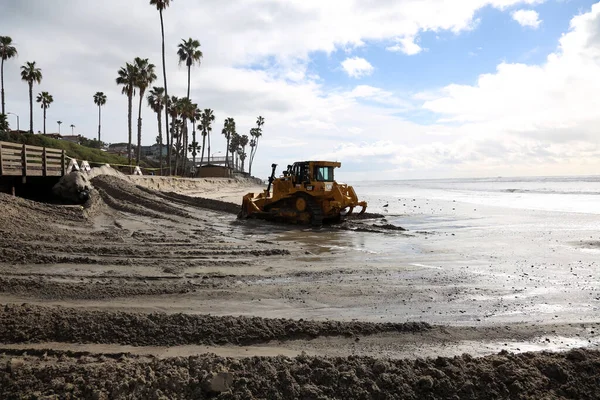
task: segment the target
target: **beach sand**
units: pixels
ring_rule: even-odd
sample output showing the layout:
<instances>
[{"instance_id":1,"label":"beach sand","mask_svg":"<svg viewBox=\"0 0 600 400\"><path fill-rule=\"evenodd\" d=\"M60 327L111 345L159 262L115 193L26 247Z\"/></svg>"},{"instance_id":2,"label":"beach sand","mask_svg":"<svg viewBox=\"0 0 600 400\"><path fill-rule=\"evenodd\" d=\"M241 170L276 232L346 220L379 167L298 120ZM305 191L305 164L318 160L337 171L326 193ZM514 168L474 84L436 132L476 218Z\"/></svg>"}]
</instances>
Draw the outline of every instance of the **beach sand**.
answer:
<instances>
[{"instance_id":1,"label":"beach sand","mask_svg":"<svg viewBox=\"0 0 600 400\"><path fill-rule=\"evenodd\" d=\"M242 195L264 189L254 181L230 179L187 179L123 176L93 176L94 194L84 208L47 205L0 194L0 363L0 397L69 395L75 398L266 398L270 399L307 398L600 398L600 320L597 309L600 299L593 227L597 221L559 229L550 227L561 216L529 213L508 218L497 209L454 203L402 198L405 209L401 213L317 229L235 219ZM550 233L542 234L527 223L532 218L548 219ZM409 226L407 232L385 229L388 223Z\"/></svg>"}]
</instances>

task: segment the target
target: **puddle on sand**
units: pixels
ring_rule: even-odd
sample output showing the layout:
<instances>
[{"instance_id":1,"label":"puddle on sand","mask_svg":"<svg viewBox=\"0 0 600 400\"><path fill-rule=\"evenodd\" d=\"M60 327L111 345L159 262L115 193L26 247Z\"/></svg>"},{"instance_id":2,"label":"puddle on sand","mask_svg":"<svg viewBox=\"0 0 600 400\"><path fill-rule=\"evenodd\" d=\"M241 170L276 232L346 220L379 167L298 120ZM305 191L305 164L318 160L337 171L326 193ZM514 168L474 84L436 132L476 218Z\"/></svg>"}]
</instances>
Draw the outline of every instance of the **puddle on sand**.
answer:
<instances>
[{"instance_id":1,"label":"puddle on sand","mask_svg":"<svg viewBox=\"0 0 600 400\"><path fill-rule=\"evenodd\" d=\"M1 348L22 350L33 349L52 349L66 351L83 351L98 354L128 354L140 356L152 356L160 358L200 355L210 353L225 357L241 358L255 356L282 356L293 357L303 352L309 355L332 356L346 356L350 353L360 355L365 351L369 353L378 348L370 345L363 349L354 347L354 338L349 345L347 340L338 338L336 343L325 346L319 346L318 350L310 347L306 341L300 340L278 343L271 343L263 345L245 346L226 345L222 346L186 345L165 347L157 346L135 346L112 344L83 344L50 342L46 343L32 343L4 344ZM503 350L513 353L517 353L547 351L556 352L566 351L577 348L589 348L594 349L600 347L600 336L586 338L555 336L544 336L528 341L461 341L453 343L433 344L410 344L389 347L385 346L380 348L384 357L394 359L434 358L439 356L446 357L458 356L465 353L478 357L496 354Z\"/></svg>"},{"instance_id":2,"label":"puddle on sand","mask_svg":"<svg viewBox=\"0 0 600 400\"><path fill-rule=\"evenodd\" d=\"M600 336L596 336L588 338L555 336L544 336L528 341L481 342L473 341L464 341L457 344L455 349L474 355L484 355L496 353L504 350L515 353L547 351L557 352L566 351L576 348L596 348L600 346Z\"/></svg>"},{"instance_id":3,"label":"puddle on sand","mask_svg":"<svg viewBox=\"0 0 600 400\"><path fill-rule=\"evenodd\" d=\"M306 229L302 230L295 230L277 233L274 241L283 242L298 242L302 248L311 254L319 256L330 254L343 254L348 257L354 255L362 261L377 262L387 262L391 259L399 259L408 255L416 255L421 253L417 246L406 237L393 235L383 235L379 233L330 230L321 230Z\"/></svg>"}]
</instances>

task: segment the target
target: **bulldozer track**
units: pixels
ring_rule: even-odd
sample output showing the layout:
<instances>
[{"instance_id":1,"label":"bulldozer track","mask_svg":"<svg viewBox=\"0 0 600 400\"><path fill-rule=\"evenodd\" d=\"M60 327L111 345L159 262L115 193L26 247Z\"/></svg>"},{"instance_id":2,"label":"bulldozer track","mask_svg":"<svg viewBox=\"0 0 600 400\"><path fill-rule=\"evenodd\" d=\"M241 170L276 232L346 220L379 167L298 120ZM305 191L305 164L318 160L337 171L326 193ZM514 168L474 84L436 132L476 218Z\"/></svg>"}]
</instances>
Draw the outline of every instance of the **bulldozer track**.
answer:
<instances>
[{"instance_id":1,"label":"bulldozer track","mask_svg":"<svg viewBox=\"0 0 600 400\"><path fill-rule=\"evenodd\" d=\"M307 202L307 206L311 215L311 225L316 226L321 226L323 222L323 213L321 208L314 199L310 196L306 195L305 197Z\"/></svg>"}]
</instances>

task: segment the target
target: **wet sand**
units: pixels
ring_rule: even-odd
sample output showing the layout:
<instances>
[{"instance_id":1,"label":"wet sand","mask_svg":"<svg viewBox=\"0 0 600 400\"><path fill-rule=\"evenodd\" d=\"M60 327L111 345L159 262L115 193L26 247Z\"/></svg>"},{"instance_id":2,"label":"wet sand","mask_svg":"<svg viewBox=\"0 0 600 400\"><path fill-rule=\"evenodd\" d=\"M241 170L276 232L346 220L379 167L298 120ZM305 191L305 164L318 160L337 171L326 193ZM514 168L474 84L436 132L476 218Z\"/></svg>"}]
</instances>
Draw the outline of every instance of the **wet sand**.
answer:
<instances>
[{"instance_id":1,"label":"wet sand","mask_svg":"<svg viewBox=\"0 0 600 400\"><path fill-rule=\"evenodd\" d=\"M381 218L355 221L319 229L235 220L242 193L260 189L254 182L225 180L181 182L155 177L93 177L96 190L85 208L46 205L0 194L0 353L9 366L0 373L0 398L10 398L20 394L72 393L74 397L93 398L150 397L205 398L211 396L212 375L225 372L233 377L219 398L500 398L580 397L585 389L589 398L599 397L597 390L600 334L598 273L594 254L595 244L592 219L571 229L550 227L547 236L526 227L531 218L551 218L547 215L514 215L499 226L495 209L482 207L474 217L467 204L452 205L415 199L411 208L431 206L431 211L398 213ZM410 228L406 232L389 229L390 223ZM167 372L173 382L163 382L156 376ZM554 355L538 351L569 351ZM516 371L510 379L505 376L508 369ZM11 359L20 367L10 369ZM108 382L117 375L127 377Z\"/></svg>"}]
</instances>

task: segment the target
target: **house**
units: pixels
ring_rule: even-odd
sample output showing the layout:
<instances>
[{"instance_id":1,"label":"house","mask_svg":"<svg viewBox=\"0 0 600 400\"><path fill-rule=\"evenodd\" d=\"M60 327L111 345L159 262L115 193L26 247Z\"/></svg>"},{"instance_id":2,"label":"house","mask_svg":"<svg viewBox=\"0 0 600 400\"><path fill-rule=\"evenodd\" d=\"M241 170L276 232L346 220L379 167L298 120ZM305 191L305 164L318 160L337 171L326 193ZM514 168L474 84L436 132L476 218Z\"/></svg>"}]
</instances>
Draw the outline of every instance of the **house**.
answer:
<instances>
[{"instance_id":1,"label":"house","mask_svg":"<svg viewBox=\"0 0 600 400\"><path fill-rule=\"evenodd\" d=\"M110 144L107 149L108 154L109 153L114 154L121 156L127 156L128 152L128 143L113 143L115 144ZM133 157L135 154L135 146L132 145L131 154Z\"/></svg>"},{"instance_id":2,"label":"house","mask_svg":"<svg viewBox=\"0 0 600 400\"><path fill-rule=\"evenodd\" d=\"M150 146L141 146L141 153L142 157L143 157L154 160L158 160L160 156L161 152L159 148L160 147L158 144L154 144ZM162 156L165 157L167 156L167 146L163 144L162 149Z\"/></svg>"},{"instance_id":3,"label":"house","mask_svg":"<svg viewBox=\"0 0 600 400\"><path fill-rule=\"evenodd\" d=\"M78 144L80 144L81 140L81 135L62 135L61 139L66 141Z\"/></svg>"}]
</instances>

